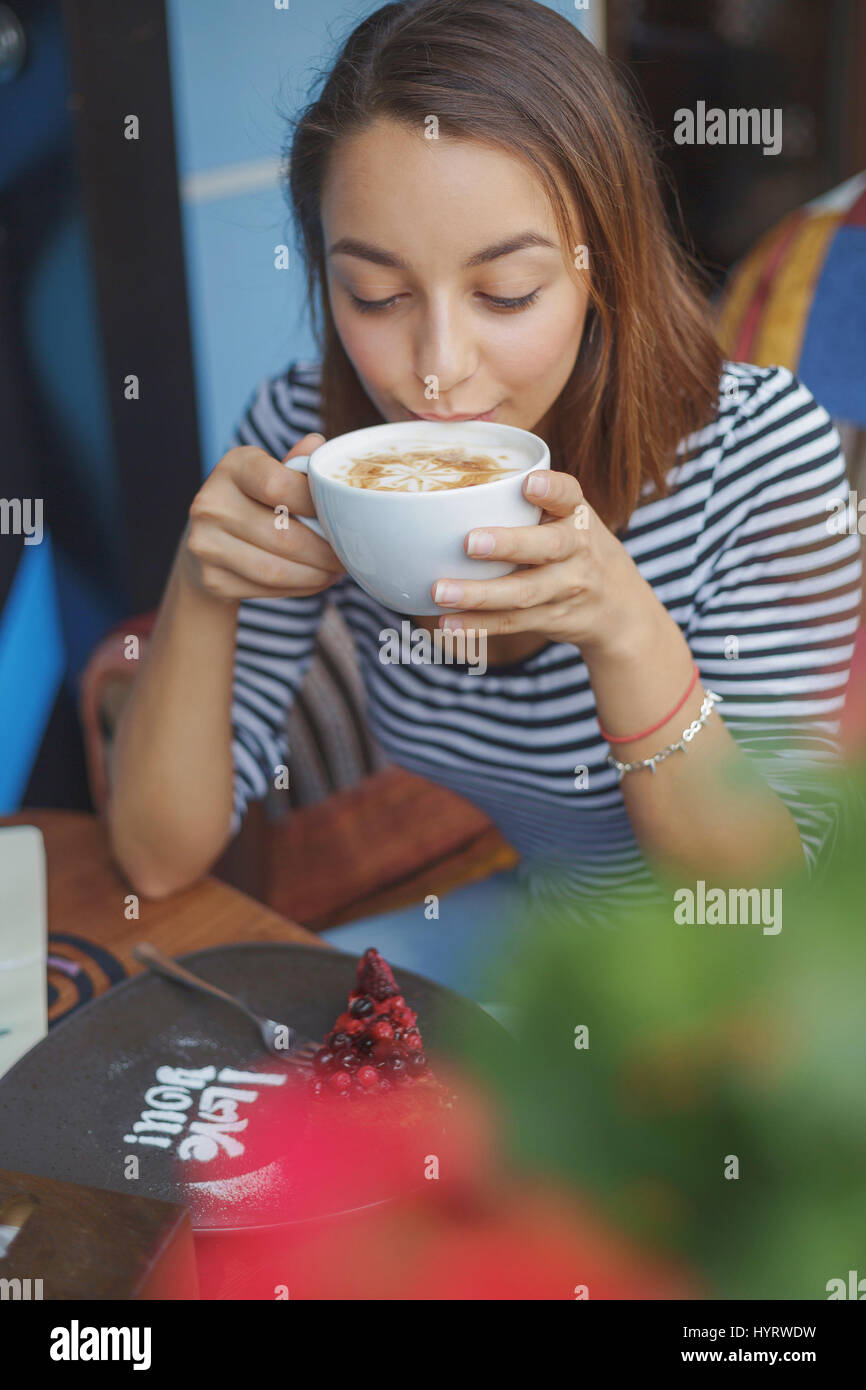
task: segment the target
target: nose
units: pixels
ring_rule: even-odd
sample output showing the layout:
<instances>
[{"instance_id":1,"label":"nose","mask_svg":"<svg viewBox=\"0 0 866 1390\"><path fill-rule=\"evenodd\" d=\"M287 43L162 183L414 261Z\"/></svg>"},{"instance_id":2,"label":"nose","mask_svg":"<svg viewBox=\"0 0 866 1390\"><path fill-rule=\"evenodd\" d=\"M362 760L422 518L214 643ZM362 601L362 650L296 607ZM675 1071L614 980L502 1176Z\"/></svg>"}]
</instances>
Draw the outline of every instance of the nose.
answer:
<instances>
[{"instance_id":1,"label":"nose","mask_svg":"<svg viewBox=\"0 0 866 1390\"><path fill-rule=\"evenodd\" d=\"M440 400L445 399L476 372L478 361L478 347L468 314L455 299L443 295L429 302L418 317L414 349L416 373L425 387L432 378Z\"/></svg>"}]
</instances>

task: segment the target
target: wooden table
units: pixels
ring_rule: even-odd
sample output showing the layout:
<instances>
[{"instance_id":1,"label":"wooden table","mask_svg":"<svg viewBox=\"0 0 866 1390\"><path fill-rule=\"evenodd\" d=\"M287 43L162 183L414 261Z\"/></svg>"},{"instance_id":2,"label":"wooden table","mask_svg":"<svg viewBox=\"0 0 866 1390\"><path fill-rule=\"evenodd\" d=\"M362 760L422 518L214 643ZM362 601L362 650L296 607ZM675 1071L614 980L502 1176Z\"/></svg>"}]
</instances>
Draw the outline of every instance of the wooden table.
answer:
<instances>
[{"instance_id":1,"label":"wooden table","mask_svg":"<svg viewBox=\"0 0 866 1390\"><path fill-rule=\"evenodd\" d=\"M35 825L44 835L47 859L49 955L63 958L69 965L49 969L49 1018L52 1024L78 1004L100 993L126 974L136 974L143 968L130 956L133 944L146 939L174 956L212 946L245 941L285 941L326 947L316 935L225 884L211 878L166 899L130 901L130 889L111 860L106 829L96 815L42 809L0 818L0 826Z\"/></svg>"}]
</instances>

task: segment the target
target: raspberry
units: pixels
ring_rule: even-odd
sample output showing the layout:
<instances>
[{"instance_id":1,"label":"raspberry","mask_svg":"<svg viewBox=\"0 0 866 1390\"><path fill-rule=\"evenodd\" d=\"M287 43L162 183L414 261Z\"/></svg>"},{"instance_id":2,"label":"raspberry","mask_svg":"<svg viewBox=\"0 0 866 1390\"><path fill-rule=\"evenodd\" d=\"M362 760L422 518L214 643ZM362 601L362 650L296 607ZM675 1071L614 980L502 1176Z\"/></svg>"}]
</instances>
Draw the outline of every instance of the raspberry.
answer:
<instances>
[{"instance_id":1,"label":"raspberry","mask_svg":"<svg viewBox=\"0 0 866 1390\"><path fill-rule=\"evenodd\" d=\"M389 1022L383 1020L373 1024L370 1030L371 1035L378 1040L386 1040L394 1037L394 1030L392 1026Z\"/></svg>"},{"instance_id":2,"label":"raspberry","mask_svg":"<svg viewBox=\"0 0 866 1390\"><path fill-rule=\"evenodd\" d=\"M418 1032L409 1033L405 1039L404 1045L409 1049L416 1052L423 1050L423 1040Z\"/></svg>"},{"instance_id":3,"label":"raspberry","mask_svg":"<svg viewBox=\"0 0 866 1390\"><path fill-rule=\"evenodd\" d=\"M357 1073L357 1080L366 1090L379 1084L379 1075L375 1068L366 1064L360 1068Z\"/></svg>"},{"instance_id":4,"label":"raspberry","mask_svg":"<svg viewBox=\"0 0 866 1390\"><path fill-rule=\"evenodd\" d=\"M352 1082L352 1078L349 1072L344 1070L340 1070L333 1073L329 1078L328 1084L333 1089L339 1092L347 1091L351 1086Z\"/></svg>"}]
</instances>

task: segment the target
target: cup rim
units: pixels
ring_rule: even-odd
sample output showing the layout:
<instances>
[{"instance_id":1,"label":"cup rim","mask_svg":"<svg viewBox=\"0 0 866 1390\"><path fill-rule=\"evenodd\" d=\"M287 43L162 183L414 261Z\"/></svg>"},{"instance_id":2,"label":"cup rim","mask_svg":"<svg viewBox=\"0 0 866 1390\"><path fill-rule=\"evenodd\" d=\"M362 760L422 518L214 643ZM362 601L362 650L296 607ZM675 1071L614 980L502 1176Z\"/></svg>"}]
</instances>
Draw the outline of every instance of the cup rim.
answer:
<instances>
[{"instance_id":1,"label":"cup rim","mask_svg":"<svg viewBox=\"0 0 866 1390\"><path fill-rule=\"evenodd\" d=\"M318 456L339 441L385 429L402 429L411 434L419 425L432 424L435 429L442 428L434 422L418 421L395 421L365 427L336 436L316 448L308 458L308 473L322 483L329 483L348 490L357 495L370 495L400 499L447 497L457 492L464 493L467 489L444 488L425 492L393 491L369 488L355 488L345 481L315 467ZM511 471L508 475L483 483L473 484L471 490L473 494L498 486L509 479L515 480L526 476L533 471L550 467L550 457L549 446L541 437L519 427L493 421L463 421L444 428L459 430L460 425L475 424L481 426L489 426L496 430L532 440L539 448L541 457L529 463L523 468Z\"/></svg>"}]
</instances>

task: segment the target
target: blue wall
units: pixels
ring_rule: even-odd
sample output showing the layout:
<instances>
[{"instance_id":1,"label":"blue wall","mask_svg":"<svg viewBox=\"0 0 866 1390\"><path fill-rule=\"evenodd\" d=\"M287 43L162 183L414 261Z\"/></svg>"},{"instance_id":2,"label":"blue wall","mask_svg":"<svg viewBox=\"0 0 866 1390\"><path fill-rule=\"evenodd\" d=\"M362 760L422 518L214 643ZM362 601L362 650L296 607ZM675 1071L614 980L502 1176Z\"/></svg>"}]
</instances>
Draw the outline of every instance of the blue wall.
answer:
<instances>
[{"instance_id":1,"label":"blue wall","mask_svg":"<svg viewBox=\"0 0 866 1390\"><path fill-rule=\"evenodd\" d=\"M44 509L44 539L41 545L21 546L7 591L0 594L0 814L16 811L26 793L50 724L55 730L45 769L29 801L63 805L85 805L87 797L76 714L77 678L96 641L127 608L118 580L115 474L87 238L77 190L63 24L59 1L23 11L28 57L22 72L0 88L0 219L5 235L4 328L11 350L9 390L15 398L12 438L0 438L0 497L41 497ZM19 538L0 535L0 547L20 547Z\"/></svg>"},{"instance_id":2,"label":"blue wall","mask_svg":"<svg viewBox=\"0 0 866 1390\"><path fill-rule=\"evenodd\" d=\"M213 0L207 6L167 0L179 173L202 448L206 471L218 461L249 393L262 377L311 352L314 340L306 318L301 268L294 255L287 204L278 185L277 167L287 132L280 111L293 111L303 102L310 75L337 47L336 41L371 8L321 0L312 8L295 2L288 10L276 10L271 2L251 5L248 0ZM276 245L292 246L292 264L286 272L274 270ZM335 42L328 40L328 27L335 31Z\"/></svg>"}]
</instances>

